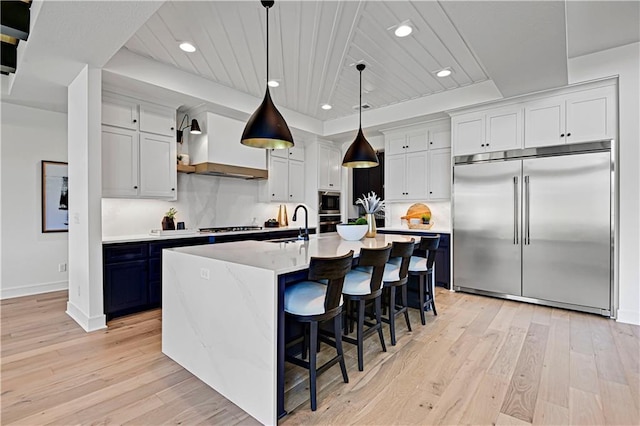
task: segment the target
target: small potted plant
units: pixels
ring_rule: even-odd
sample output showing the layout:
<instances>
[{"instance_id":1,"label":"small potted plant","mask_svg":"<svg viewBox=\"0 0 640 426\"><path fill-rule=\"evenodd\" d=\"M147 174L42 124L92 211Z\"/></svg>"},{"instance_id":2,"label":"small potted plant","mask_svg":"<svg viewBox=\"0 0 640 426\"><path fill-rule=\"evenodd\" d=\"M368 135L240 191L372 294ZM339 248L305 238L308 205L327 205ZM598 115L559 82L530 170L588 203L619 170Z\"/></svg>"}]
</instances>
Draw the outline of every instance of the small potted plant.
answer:
<instances>
[{"instance_id":1,"label":"small potted plant","mask_svg":"<svg viewBox=\"0 0 640 426\"><path fill-rule=\"evenodd\" d=\"M367 195L363 194L363 197L356 200L356 204L361 204L364 210L365 210L367 223L368 223L368 229L365 237L375 237L377 233L376 226L375 218L374 214L385 210L385 202L378 197L375 192L371 192Z\"/></svg>"},{"instance_id":2,"label":"small potted plant","mask_svg":"<svg viewBox=\"0 0 640 426\"><path fill-rule=\"evenodd\" d=\"M335 227L338 233L344 240L352 241L359 240L363 238L367 232L368 228L367 220L364 218L360 218L355 221L344 224L339 224Z\"/></svg>"},{"instance_id":3,"label":"small potted plant","mask_svg":"<svg viewBox=\"0 0 640 426\"><path fill-rule=\"evenodd\" d=\"M423 225L424 224L429 224L431 218L430 215L424 214L421 217Z\"/></svg>"},{"instance_id":4,"label":"small potted plant","mask_svg":"<svg viewBox=\"0 0 640 426\"><path fill-rule=\"evenodd\" d=\"M178 211L174 208L170 208L168 212L166 212L164 217L162 221L162 230L175 230L175 224L174 219Z\"/></svg>"}]
</instances>

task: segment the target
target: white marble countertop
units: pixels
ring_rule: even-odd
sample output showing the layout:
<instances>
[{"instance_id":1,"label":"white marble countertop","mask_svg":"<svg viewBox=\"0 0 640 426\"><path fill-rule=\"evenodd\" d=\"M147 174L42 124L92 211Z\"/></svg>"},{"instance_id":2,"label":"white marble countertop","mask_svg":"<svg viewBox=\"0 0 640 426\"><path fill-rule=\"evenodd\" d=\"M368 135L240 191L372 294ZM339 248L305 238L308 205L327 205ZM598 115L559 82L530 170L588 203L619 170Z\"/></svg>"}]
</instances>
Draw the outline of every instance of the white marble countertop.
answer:
<instances>
[{"instance_id":1,"label":"white marble countertop","mask_svg":"<svg viewBox=\"0 0 640 426\"><path fill-rule=\"evenodd\" d=\"M275 232L293 230L297 230L300 228L296 226L287 226L289 227L268 228L264 228L260 230L241 231L219 232L214 233L202 232L196 232L192 234L161 235L139 234L133 235L113 236L103 237L102 242L107 244L118 243L152 241L156 241L172 239L177 239L203 237L218 236L230 235L247 234L269 232ZM309 229L315 229L317 228L311 227Z\"/></svg>"},{"instance_id":2,"label":"white marble countertop","mask_svg":"<svg viewBox=\"0 0 640 426\"><path fill-rule=\"evenodd\" d=\"M428 232L431 233L444 233L451 234L451 228L447 226L437 225L439 224L435 223L431 229L409 229L407 225L397 226L384 227L376 228L380 231L395 231L406 232L407 234Z\"/></svg>"},{"instance_id":3,"label":"white marble countertop","mask_svg":"<svg viewBox=\"0 0 640 426\"><path fill-rule=\"evenodd\" d=\"M366 238L356 241L345 241L336 233L324 233L319 235L311 235L309 241L298 241L286 243L276 243L264 241L244 241L166 249L171 251L263 269L273 271L279 275L308 268L310 257L328 257L344 255L350 250L354 250L354 257L358 256L361 248L373 248L383 246L394 241L407 241L412 236L387 234L379 234L374 238Z\"/></svg>"}]
</instances>

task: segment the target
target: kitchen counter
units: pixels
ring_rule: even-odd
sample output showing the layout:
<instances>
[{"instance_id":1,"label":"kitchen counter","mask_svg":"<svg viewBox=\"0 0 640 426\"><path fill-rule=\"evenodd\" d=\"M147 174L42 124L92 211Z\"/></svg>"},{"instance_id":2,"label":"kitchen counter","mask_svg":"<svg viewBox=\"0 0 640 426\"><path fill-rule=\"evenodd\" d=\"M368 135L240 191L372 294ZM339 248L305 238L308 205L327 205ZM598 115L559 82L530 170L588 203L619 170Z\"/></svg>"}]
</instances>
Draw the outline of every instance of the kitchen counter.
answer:
<instances>
[{"instance_id":1,"label":"kitchen counter","mask_svg":"<svg viewBox=\"0 0 640 426\"><path fill-rule=\"evenodd\" d=\"M444 226L434 223L434 226L430 229L409 229L407 225L397 226L384 227L376 228L380 231L385 231L402 232L407 234L430 233L442 233L451 234L451 226Z\"/></svg>"},{"instance_id":2,"label":"kitchen counter","mask_svg":"<svg viewBox=\"0 0 640 426\"><path fill-rule=\"evenodd\" d=\"M163 253L162 326L162 352L264 424L277 424L277 419L284 414L284 289L287 283L304 278L311 256L339 256L353 250L356 257L362 247L380 247L394 241L406 241L410 236L383 234L358 241L344 241L336 233L311 235L309 241L278 243L263 241L246 241L165 249Z\"/></svg>"},{"instance_id":3,"label":"kitchen counter","mask_svg":"<svg viewBox=\"0 0 640 426\"><path fill-rule=\"evenodd\" d=\"M172 239L188 238L235 235L249 235L253 233L275 232L284 231L297 230L300 228L292 225L287 227L269 228L264 227L262 230L237 231L221 232L210 233L212 232L196 232L192 234L159 235L141 234L103 237L102 242L104 244L121 243L131 242L154 241ZM310 231L316 227L309 227Z\"/></svg>"}]
</instances>

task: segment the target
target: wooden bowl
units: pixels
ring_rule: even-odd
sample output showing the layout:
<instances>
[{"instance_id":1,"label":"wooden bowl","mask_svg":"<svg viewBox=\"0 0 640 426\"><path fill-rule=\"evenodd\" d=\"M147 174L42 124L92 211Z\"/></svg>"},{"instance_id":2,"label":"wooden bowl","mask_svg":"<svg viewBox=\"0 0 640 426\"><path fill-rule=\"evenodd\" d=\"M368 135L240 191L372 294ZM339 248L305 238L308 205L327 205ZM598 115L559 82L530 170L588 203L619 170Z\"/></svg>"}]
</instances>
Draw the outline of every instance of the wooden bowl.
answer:
<instances>
[{"instance_id":1,"label":"wooden bowl","mask_svg":"<svg viewBox=\"0 0 640 426\"><path fill-rule=\"evenodd\" d=\"M401 219L406 219L408 223L412 219L421 219L424 214L428 215L431 219L431 211L427 205L420 203L415 203L409 207L405 216L401 217Z\"/></svg>"}]
</instances>

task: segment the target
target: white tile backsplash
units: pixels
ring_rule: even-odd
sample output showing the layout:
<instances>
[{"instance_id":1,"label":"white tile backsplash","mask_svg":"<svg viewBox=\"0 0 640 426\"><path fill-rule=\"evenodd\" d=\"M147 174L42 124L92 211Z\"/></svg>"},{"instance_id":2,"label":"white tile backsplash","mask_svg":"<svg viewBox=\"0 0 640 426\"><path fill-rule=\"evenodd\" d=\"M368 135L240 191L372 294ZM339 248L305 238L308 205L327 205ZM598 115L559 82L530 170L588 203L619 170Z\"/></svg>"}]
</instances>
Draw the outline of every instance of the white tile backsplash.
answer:
<instances>
[{"instance_id":1,"label":"white tile backsplash","mask_svg":"<svg viewBox=\"0 0 640 426\"><path fill-rule=\"evenodd\" d=\"M451 203L448 201L433 201L429 202L422 202L429 207L432 213L432 222L438 226L446 229L451 227ZM410 206L415 203L388 203L386 210L386 226L393 227L397 227L402 225L406 225L406 221L401 220L401 217L405 215Z\"/></svg>"},{"instance_id":2,"label":"white tile backsplash","mask_svg":"<svg viewBox=\"0 0 640 426\"><path fill-rule=\"evenodd\" d=\"M252 225L254 219L261 227L268 218L277 218L279 203L261 203L258 198L259 182L238 179L190 174L178 174L178 200L174 202L158 200L102 198L102 229L103 237L108 237L145 234L152 229L160 229L163 216L172 207L177 209L176 222L183 221L188 228ZM304 226L304 214L299 215L298 221L294 223L291 218L297 203L283 203L286 205L290 226ZM317 211L309 207L309 226L315 226L317 222Z\"/></svg>"}]
</instances>

